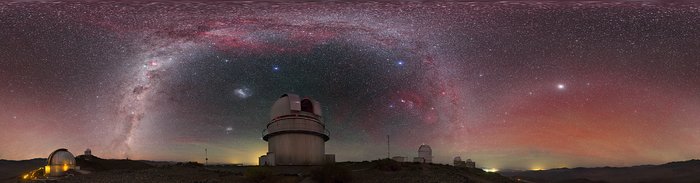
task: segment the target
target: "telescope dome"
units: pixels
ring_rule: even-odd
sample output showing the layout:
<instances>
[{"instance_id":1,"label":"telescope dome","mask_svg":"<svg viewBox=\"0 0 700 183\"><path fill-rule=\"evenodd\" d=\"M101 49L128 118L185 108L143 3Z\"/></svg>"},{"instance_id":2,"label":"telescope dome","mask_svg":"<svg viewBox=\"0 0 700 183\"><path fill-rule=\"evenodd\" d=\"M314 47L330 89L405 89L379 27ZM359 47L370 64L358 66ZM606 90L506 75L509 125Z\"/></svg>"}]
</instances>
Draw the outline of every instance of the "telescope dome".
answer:
<instances>
[{"instance_id":1,"label":"telescope dome","mask_svg":"<svg viewBox=\"0 0 700 183\"><path fill-rule=\"evenodd\" d=\"M302 98L297 95L293 94L283 94L272 106L270 116L271 120L279 117L299 114L308 115L316 117L320 117L322 113L321 112L320 103L310 98Z\"/></svg>"},{"instance_id":2,"label":"telescope dome","mask_svg":"<svg viewBox=\"0 0 700 183\"><path fill-rule=\"evenodd\" d=\"M61 148L63 149L54 150L56 151L52 152L48 158L48 165L75 165L75 158L72 153L70 153L67 149Z\"/></svg>"}]
</instances>

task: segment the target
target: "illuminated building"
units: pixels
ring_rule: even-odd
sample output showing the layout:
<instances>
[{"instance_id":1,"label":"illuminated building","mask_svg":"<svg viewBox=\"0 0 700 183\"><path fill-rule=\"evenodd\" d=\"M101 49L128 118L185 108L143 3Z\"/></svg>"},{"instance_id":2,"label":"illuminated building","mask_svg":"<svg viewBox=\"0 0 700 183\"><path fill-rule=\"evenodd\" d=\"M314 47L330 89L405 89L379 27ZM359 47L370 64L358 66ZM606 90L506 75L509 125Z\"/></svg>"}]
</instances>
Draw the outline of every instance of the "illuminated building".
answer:
<instances>
[{"instance_id":1,"label":"illuminated building","mask_svg":"<svg viewBox=\"0 0 700 183\"><path fill-rule=\"evenodd\" d=\"M56 150L49 155L48 160L48 164L44 168L45 176L53 177L58 176L62 176L66 175L66 172L70 170L77 170L80 168L76 165L76 161L72 153L71 153L66 149L63 148Z\"/></svg>"}]
</instances>

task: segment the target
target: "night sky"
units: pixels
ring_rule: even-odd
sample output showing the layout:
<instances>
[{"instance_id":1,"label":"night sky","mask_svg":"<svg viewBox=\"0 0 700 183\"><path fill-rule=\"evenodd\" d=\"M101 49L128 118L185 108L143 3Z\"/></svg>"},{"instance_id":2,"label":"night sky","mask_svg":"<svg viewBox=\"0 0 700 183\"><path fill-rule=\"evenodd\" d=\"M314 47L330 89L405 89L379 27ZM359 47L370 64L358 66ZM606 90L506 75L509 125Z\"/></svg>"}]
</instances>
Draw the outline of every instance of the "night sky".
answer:
<instances>
[{"instance_id":1,"label":"night sky","mask_svg":"<svg viewBox=\"0 0 700 183\"><path fill-rule=\"evenodd\" d=\"M46 158L51 151L64 147L78 155L90 147L98 157L178 161L204 161L204 148L208 149L210 162L257 164L257 157L267 152L267 143L261 139L272 103L287 91L320 101L331 138L326 144L326 152L336 154L337 161L363 161L386 157L386 136L391 135L391 154L414 158L421 143L430 144L437 163L450 163L455 156L474 159L479 167L526 169L587 166L623 166L660 163L700 158L700 4L668 3L650 1L610 2L477 2L473 3L423 2L390 3L386 2L343 3L339 2L256 3L238 2L197 3L180 1L147 3L133 2L0 2L0 159Z\"/></svg>"}]
</instances>

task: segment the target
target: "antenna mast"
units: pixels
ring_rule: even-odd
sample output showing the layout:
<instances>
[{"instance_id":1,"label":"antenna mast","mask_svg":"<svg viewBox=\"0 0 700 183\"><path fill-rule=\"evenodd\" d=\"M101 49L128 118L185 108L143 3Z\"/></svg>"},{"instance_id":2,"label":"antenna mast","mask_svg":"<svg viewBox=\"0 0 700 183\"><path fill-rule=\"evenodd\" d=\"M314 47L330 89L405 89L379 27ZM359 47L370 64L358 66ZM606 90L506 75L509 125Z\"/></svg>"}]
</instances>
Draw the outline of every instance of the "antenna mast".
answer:
<instances>
[{"instance_id":1,"label":"antenna mast","mask_svg":"<svg viewBox=\"0 0 700 183\"><path fill-rule=\"evenodd\" d=\"M391 136L387 135L387 159L391 159L390 154L390 137Z\"/></svg>"},{"instance_id":2,"label":"antenna mast","mask_svg":"<svg viewBox=\"0 0 700 183\"><path fill-rule=\"evenodd\" d=\"M208 163L208 155L207 148L205 148L205 167Z\"/></svg>"}]
</instances>

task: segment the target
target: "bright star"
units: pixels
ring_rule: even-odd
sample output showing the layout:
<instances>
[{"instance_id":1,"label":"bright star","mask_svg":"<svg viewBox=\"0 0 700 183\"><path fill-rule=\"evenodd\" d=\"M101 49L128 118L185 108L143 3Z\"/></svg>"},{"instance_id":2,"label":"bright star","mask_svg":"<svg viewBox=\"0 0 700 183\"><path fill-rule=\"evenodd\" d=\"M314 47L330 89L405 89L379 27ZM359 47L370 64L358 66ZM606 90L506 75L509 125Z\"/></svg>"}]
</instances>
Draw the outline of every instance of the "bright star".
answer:
<instances>
[{"instance_id":1,"label":"bright star","mask_svg":"<svg viewBox=\"0 0 700 183\"><path fill-rule=\"evenodd\" d=\"M561 90L565 89L565 85L563 84L559 84L558 83L557 88Z\"/></svg>"},{"instance_id":2,"label":"bright star","mask_svg":"<svg viewBox=\"0 0 700 183\"><path fill-rule=\"evenodd\" d=\"M404 65L404 61L399 60L398 62L397 60L397 65Z\"/></svg>"},{"instance_id":3,"label":"bright star","mask_svg":"<svg viewBox=\"0 0 700 183\"><path fill-rule=\"evenodd\" d=\"M274 71L278 71L280 68L278 66L274 66L273 69Z\"/></svg>"}]
</instances>

